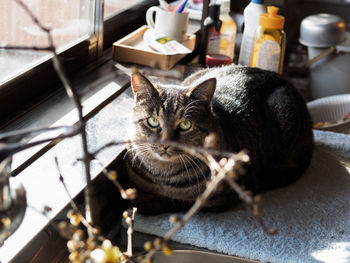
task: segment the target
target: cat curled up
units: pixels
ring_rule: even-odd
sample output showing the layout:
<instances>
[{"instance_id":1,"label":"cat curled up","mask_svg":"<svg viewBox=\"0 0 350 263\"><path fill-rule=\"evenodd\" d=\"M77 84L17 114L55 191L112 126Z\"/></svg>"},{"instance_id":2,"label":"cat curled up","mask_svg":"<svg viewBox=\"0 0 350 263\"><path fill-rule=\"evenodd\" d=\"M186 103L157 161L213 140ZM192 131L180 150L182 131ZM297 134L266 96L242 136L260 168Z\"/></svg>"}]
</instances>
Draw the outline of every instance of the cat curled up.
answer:
<instances>
[{"instance_id":1,"label":"cat curled up","mask_svg":"<svg viewBox=\"0 0 350 263\"><path fill-rule=\"evenodd\" d=\"M180 85L175 85L154 83L140 73L132 73L131 84L135 100L132 119L128 135L131 142L127 147L126 161L129 180L139 191L140 196L134 201L141 213L150 214L188 209L199 195L203 192L210 177L209 169L204 162L180 149L165 143L151 143L156 140L173 141L183 145L203 146L205 138L210 134L215 135L215 150L234 152L246 150L250 158L249 164L245 166L245 173L239 177L238 183L254 194L268 190L289 185L297 180L306 171L312 157L313 139L311 120L306 105L296 89L278 74L256 68L231 65L222 67L201 70L191 75ZM207 210L226 209L239 200L238 196L229 186L223 183L206 204Z\"/></svg>"}]
</instances>

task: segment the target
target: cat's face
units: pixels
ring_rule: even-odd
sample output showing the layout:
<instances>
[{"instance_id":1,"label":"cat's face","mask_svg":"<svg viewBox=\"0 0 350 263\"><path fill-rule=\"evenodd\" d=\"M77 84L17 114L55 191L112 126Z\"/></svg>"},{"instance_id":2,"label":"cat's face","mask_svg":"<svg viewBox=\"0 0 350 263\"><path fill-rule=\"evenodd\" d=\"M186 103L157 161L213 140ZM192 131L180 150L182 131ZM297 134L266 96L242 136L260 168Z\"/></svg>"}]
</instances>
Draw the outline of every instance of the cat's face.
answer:
<instances>
[{"instance_id":1,"label":"cat's face","mask_svg":"<svg viewBox=\"0 0 350 263\"><path fill-rule=\"evenodd\" d=\"M158 86L154 84L140 73L136 73L132 75L132 86L136 103L133 114L133 123L134 127L131 139L135 141L143 141L133 145L136 154L144 155L148 158L165 161L180 162L186 155L181 149L168 144L169 141L178 143L183 145L202 146L205 138L210 132L212 114L211 109L211 101L215 88L216 83L215 79L210 79L195 87L163 86ZM157 142L155 143L143 143L146 141Z\"/></svg>"}]
</instances>

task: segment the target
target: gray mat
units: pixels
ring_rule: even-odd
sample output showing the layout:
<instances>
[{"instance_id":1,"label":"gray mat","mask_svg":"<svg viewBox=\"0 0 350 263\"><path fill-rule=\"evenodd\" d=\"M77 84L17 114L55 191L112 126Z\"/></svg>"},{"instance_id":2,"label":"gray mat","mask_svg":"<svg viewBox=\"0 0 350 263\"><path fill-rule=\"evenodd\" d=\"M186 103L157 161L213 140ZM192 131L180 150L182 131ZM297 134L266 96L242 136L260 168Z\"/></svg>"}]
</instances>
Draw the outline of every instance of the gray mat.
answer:
<instances>
[{"instance_id":1,"label":"gray mat","mask_svg":"<svg viewBox=\"0 0 350 263\"><path fill-rule=\"evenodd\" d=\"M350 153L350 135L339 134L330 132L314 131L316 146L311 164L306 174L294 184L288 187L268 192L263 194L263 219L268 227L277 227L279 233L275 236L266 235L251 214L244 209L239 207L223 213L199 213L182 229L174 236L173 240L227 254L267 262L298 262L303 263L312 262L341 263L350 261L350 171L349 167ZM172 226L169 222L170 213L157 216L147 216L138 215L135 224L136 231L163 236Z\"/></svg>"}]
</instances>

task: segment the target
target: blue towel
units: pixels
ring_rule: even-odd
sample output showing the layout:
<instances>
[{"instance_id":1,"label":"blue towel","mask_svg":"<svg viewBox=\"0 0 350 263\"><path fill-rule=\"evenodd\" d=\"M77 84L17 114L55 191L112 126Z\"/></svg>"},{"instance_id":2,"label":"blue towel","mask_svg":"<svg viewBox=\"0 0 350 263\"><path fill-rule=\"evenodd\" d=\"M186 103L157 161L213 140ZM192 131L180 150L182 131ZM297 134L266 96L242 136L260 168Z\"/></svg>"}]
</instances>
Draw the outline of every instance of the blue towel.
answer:
<instances>
[{"instance_id":1,"label":"blue towel","mask_svg":"<svg viewBox=\"0 0 350 263\"><path fill-rule=\"evenodd\" d=\"M222 213L199 213L173 237L174 241L192 245L227 254L257 260L264 262L292 263L296 262L305 263L311 262L340 263L350 262L350 170L349 166L350 154L350 135L314 130L316 146L311 164L305 175L293 185L262 194L263 201L262 210L264 223L269 227L277 227L279 233L273 237L265 234L252 215L241 206ZM173 226L169 222L170 213L157 216L147 216L137 215L135 222L136 231L162 236Z\"/></svg>"}]
</instances>

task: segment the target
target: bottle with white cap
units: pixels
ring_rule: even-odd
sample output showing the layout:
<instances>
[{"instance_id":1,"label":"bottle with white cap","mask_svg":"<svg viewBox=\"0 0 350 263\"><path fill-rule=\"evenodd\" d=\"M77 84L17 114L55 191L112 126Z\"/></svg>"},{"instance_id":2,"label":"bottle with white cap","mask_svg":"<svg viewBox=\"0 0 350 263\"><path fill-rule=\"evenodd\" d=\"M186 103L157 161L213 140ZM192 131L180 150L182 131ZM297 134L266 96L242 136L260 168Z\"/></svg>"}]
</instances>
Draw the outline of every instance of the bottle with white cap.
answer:
<instances>
[{"instance_id":1,"label":"bottle with white cap","mask_svg":"<svg viewBox=\"0 0 350 263\"><path fill-rule=\"evenodd\" d=\"M259 21L260 15L266 13L266 7L263 0L252 0L246 7L244 10L244 29L243 34L238 63L242 65L249 65L250 60L251 48L253 40L254 34L259 25Z\"/></svg>"}]
</instances>

